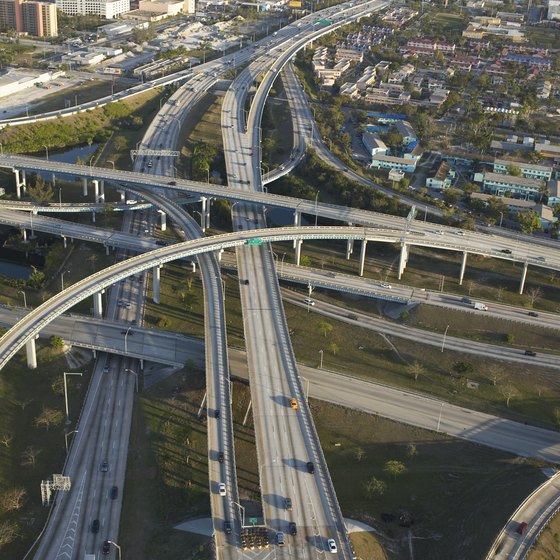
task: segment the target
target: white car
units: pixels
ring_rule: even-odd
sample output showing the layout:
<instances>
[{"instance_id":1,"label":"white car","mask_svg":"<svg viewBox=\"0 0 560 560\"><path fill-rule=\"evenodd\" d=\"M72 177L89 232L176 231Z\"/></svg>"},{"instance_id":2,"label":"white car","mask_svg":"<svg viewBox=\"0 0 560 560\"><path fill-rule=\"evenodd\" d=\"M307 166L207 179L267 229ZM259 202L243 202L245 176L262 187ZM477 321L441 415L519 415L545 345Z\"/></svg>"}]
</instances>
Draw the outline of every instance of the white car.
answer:
<instances>
[{"instance_id":1,"label":"white car","mask_svg":"<svg viewBox=\"0 0 560 560\"><path fill-rule=\"evenodd\" d=\"M327 544L328 551L331 553L337 553L337 547L336 543L334 539L328 539Z\"/></svg>"},{"instance_id":2,"label":"white car","mask_svg":"<svg viewBox=\"0 0 560 560\"><path fill-rule=\"evenodd\" d=\"M444 235L444 231L442 230L438 230L434 232L436 235Z\"/></svg>"},{"instance_id":3,"label":"white car","mask_svg":"<svg viewBox=\"0 0 560 560\"><path fill-rule=\"evenodd\" d=\"M226 487L225 483L219 483L218 489L219 493L220 496L225 497L226 495Z\"/></svg>"},{"instance_id":4,"label":"white car","mask_svg":"<svg viewBox=\"0 0 560 560\"><path fill-rule=\"evenodd\" d=\"M310 306L314 306L315 304L314 300L313 300L309 298L306 298L303 300L305 304Z\"/></svg>"},{"instance_id":5,"label":"white car","mask_svg":"<svg viewBox=\"0 0 560 560\"><path fill-rule=\"evenodd\" d=\"M464 236L465 234L465 232L461 230L459 230L455 232L457 235Z\"/></svg>"},{"instance_id":6,"label":"white car","mask_svg":"<svg viewBox=\"0 0 560 560\"><path fill-rule=\"evenodd\" d=\"M393 287L390 284L383 282L381 284L380 282L380 287L387 289L391 289Z\"/></svg>"}]
</instances>

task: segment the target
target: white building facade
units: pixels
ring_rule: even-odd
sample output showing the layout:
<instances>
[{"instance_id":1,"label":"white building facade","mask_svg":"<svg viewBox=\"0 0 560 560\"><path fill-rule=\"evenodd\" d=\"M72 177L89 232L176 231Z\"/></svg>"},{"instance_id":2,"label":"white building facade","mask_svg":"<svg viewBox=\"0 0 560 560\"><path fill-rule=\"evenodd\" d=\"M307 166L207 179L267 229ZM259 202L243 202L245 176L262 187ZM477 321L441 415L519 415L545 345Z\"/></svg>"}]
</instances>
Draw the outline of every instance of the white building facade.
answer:
<instances>
[{"instance_id":1,"label":"white building facade","mask_svg":"<svg viewBox=\"0 0 560 560\"><path fill-rule=\"evenodd\" d=\"M69 15L87 15L91 14L108 19L114 19L123 13L130 11L130 0L56 0L57 7L60 11Z\"/></svg>"}]
</instances>

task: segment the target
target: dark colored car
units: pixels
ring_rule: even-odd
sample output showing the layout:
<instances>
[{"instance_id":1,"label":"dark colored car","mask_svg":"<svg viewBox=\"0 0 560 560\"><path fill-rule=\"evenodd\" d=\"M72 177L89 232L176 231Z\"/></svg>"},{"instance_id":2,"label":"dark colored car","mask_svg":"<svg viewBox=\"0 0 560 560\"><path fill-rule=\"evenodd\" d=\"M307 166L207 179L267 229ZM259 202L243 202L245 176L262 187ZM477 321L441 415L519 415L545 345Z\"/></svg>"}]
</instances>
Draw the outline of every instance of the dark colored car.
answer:
<instances>
[{"instance_id":1,"label":"dark colored car","mask_svg":"<svg viewBox=\"0 0 560 560\"><path fill-rule=\"evenodd\" d=\"M166 244L166 242L162 240L156 240L156 245L161 246L165 246Z\"/></svg>"},{"instance_id":2,"label":"dark colored car","mask_svg":"<svg viewBox=\"0 0 560 560\"><path fill-rule=\"evenodd\" d=\"M223 452L219 452L218 457L218 462L220 463L224 463L224 454Z\"/></svg>"},{"instance_id":3,"label":"dark colored car","mask_svg":"<svg viewBox=\"0 0 560 560\"><path fill-rule=\"evenodd\" d=\"M232 532L232 523L228 521L225 521L224 524L224 530L225 534L231 534Z\"/></svg>"},{"instance_id":4,"label":"dark colored car","mask_svg":"<svg viewBox=\"0 0 560 560\"><path fill-rule=\"evenodd\" d=\"M96 520L93 520L91 528L92 533L98 533L100 528L100 524L99 519L94 519Z\"/></svg>"},{"instance_id":5,"label":"dark colored car","mask_svg":"<svg viewBox=\"0 0 560 560\"><path fill-rule=\"evenodd\" d=\"M218 409L217 408L214 412L214 416L215 418L219 418L220 416L220 410Z\"/></svg>"},{"instance_id":6,"label":"dark colored car","mask_svg":"<svg viewBox=\"0 0 560 560\"><path fill-rule=\"evenodd\" d=\"M110 498L113 500L117 498L118 496L118 488L117 486L113 486L110 491Z\"/></svg>"},{"instance_id":7,"label":"dark colored car","mask_svg":"<svg viewBox=\"0 0 560 560\"><path fill-rule=\"evenodd\" d=\"M294 536L297 535L297 527L295 522L290 522L289 525L289 530L290 534Z\"/></svg>"},{"instance_id":8,"label":"dark colored car","mask_svg":"<svg viewBox=\"0 0 560 560\"><path fill-rule=\"evenodd\" d=\"M289 498L285 498L285 508L287 511L291 511L292 509L292 500Z\"/></svg>"},{"instance_id":9,"label":"dark colored car","mask_svg":"<svg viewBox=\"0 0 560 560\"><path fill-rule=\"evenodd\" d=\"M314 464L313 462L307 462L306 466L307 468L308 473L313 474L314 474L315 471Z\"/></svg>"},{"instance_id":10,"label":"dark colored car","mask_svg":"<svg viewBox=\"0 0 560 560\"><path fill-rule=\"evenodd\" d=\"M535 352L531 350L525 350L524 354L527 356L530 356L535 357L537 355L536 352Z\"/></svg>"},{"instance_id":11,"label":"dark colored car","mask_svg":"<svg viewBox=\"0 0 560 560\"><path fill-rule=\"evenodd\" d=\"M508 249L503 249L502 248L501 253L508 254L512 254L512 250Z\"/></svg>"},{"instance_id":12,"label":"dark colored car","mask_svg":"<svg viewBox=\"0 0 560 560\"><path fill-rule=\"evenodd\" d=\"M244 284L247 285L249 285L249 281L247 278L245 281L244 279Z\"/></svg>"},{"instance_id":13,"label":"dark colored car","mask_svg":"<svg viewBox=\"0 0 560 560\"><path fill-rule=\"evenodd\" d=\"M110 551L110 545L109 541L105 541L102 546L102 555L109 555Z\"/></svg>"},{"instance_id":14,"label":"dark colored car","mask_svg":"<svg viewBox=\"0 0 560 560\"><path fill-rule=\"evenodd\" d=\"M531 312L528 312L528 315L532 317L538 317L538 313L533 311L529 311Z\"/></svg>"},{"instance_id":15,"label":"dark colored car","mask_svg":"<svg viewBox=\"0 0 560 560\"><path fill-rule=\"evenodd\" d=\"M172 186L176 186L177 184L177 182L175 181L170 181L169 180L168 185Z\"/></svg>"}]
</instances>

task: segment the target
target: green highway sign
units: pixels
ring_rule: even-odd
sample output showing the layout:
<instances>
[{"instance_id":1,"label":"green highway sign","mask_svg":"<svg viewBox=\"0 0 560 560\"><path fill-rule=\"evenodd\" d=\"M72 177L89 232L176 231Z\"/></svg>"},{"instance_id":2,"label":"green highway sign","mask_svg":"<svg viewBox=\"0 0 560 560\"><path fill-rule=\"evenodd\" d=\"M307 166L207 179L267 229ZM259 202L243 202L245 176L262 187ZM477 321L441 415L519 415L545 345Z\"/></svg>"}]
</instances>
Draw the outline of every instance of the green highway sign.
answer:
<instances>
[{"instance_id":1,"label":"green highway sign","mask_svg":"<svg viewBox=\"0 0 560 560\"><path fill-rule=\"evenodd\" d=\"M254 238L256 239L251 239L247 240L246 244L249 245L262 245L263 243L263 239L259 238Z\"/></svg>"}]
</instances>

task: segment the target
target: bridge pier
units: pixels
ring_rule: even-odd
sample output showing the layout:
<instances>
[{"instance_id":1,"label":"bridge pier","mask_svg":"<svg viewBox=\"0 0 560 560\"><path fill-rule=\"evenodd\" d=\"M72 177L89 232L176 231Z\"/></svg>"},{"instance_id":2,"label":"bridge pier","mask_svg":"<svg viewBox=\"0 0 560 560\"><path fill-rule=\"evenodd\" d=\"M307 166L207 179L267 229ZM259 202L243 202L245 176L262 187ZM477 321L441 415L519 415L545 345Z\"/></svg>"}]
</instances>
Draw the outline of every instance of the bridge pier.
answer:
<instances>
[{"instance_id":1,"label":"bridge pier","mask_svg":"<svg viewBox=\"0 0 560 560\"><path fill-rule=\"evenodd\" d=\"M346 260L350 260L351 255L353 254L354 240L349 239L347 241L346 256ZM352 227L353 224L349 222L347 226Z\"/></svg>"},{"instance_id":2,"label":"bridge pier","mask_svg":"<svg viewBox=\"0 0 560 560\"><path fill-rule=\"evenodd\" d=\"M206 197L201 197L201 201L202 205L201 210L201 216L200 218L202 231L205 232L210 225L210 199Z\"/></svg>"},{"instance_id":3,"label":"bridge pier","mask_svg":"<svg viewBox=\"0 0 560 560\"><path fill-rule=\"evenodd\" d=\"M301 225L301 212L296 210L294 213L294 227L300 227ZM297 247L297 240L293 240L293 248L296 249Z\"/></svg>"},{"instance_id":4,"label":"bridge pier","mask_svg":"<svg viewBox=\"0 0 560 560\"><path fill-rule=\"evenodd\" d=\"M359 276L362 277L364 272L365 262L367 247L367 241L368 240L364 239L362 240L360 257L359 270Z\"/></svg>"},{"instance_id":5,"label":"bridge pier","mask_svg":"<svg viewBox=\"0 0 560 560\"><path fill-rule=\"evenodd\" d=\"M21 199L21 189L23 186L23 191L25 195L26 189L26 174L24 170L13 169L15 177L16 185L16 189L17 199ZM20 175L21 172L21 177Z\"/></svg>"},{"instance_id":6,"label":"bridge pier","mask_svg":"<svg viewBox=\"0 0 560 560\"><path fill-rule=\"evenodd\" d=\"M25 228L23 228L21 229L23 242L27 242L27 233Z\"/></svg>"},{"instance_id":7,"label":"bridge pier","mask_svg":"<svg viewBox=\"0 0 560 560\"><path fill-rule=\"evenodd\" d=\"M153 283L153 302L159 305L160 301L160 271L161 265L157 265L152 267Z\"/></svg>"},{"instance_id":8,"label":"bridge pier","mask_svg":"<svg viewBox=\"0 0 560 560\"><path fill-rule=\"evenodd\" d=\"M56 174L54 173L52 173L52 182L53 186L56 186Z\"/></svg>"},{"instance_id":9,"label":"bridge pier","mask_svg":"<svg viewBox=\"0 0 560 560\"><path fill-rule=\"evenodd\" d=\"M103 294L105 290L100 291L93 294L94 313L94 317L97 318L102 318L103 311L102 304L102 294Z\"/></svg>"},{"instance_id":10,"label":"bridge pier","mask_svg":"<svg viewBox=\"0 0 560 560\"><path fill-rule=\"evenodd\" d=\"M105 202L105 201L104 180L101 180L99 184L99 198L98 202Z\"/></svg>"},{"instance_id":11,"label":"bridge pier","mask_svg":"<svg viewBox=\"0 0 560 560\"><path fill-rule=\"evenodd\" d=\"M463 253L461 266L459 280L459 285L462 285L464 277L465 269L466 269L467 257L467 251L463 252Z\"/></svg>"},{"instance_id":12,"label":"bridge pier","mask_svg":"<svg viewBox=\"0 0 560 560\"><path fill-rule=\"evenodd\" d=\"M408 244L404 243L403 243L401 247L401 251L399 263L398 279L400 280L404 271L405 270L409 255L409 249Z\"/></svg>"},{"instance_id":13,"label":"bridge pier","mask_svg":"<svg viewBox=\"0 0 560 560\"><path fill-rule=\"evenodd\" d=\"M66 236L62 236L63 244L63 246L66 250L67 246L67 240Z\"/></svg>"},{"instance_id":14,"label":"bridge pier","mask_svg":"<svg viewBox=\"0 0 560 560\"><path fill-rule=\"evenodd\" d=\"M224 252L224 249L219 249L221 250L217 251L217 258L218 262L221 262L222 260L222 256Z\"/></svg>"},{"instance_id":15,"label":"bridge pier","mask_svg":"<svg viewBox=\"0 0 560 560\"><path fill-rule=\"evenodd\" d=\"M164 211L158 210L158 212L160 215L161 232L166 231L166 214Z\"/></svg>"},{"instance_id":16,"label":"bridge pier","mask_svg":"<svg viewBox=\"0 0 560 560\"><path fill-rule=\"evenodd\" d=\"M86 177L84 177L82 178L83 196L86 197L88 196L88 181Z\"/></svg>"},{"instance_id":17,"label":"bridge pier","mask_svg":"<svg viewBox=\"0 0 560 560\"><path fill-rule=\"evenodd\" d=\"M95 223L96 222L95 211L92 211L92 223Z\"/></svg>"},{"instance_id":18,"label":"bridge pier","mask_svg":"<svg viewBox=\"0 0 560 560\"><path fill-rule=\"evenodd\" d=\"M518 294L523 294L526 278L528 267L528 262L526 261L523 266L523 267L520 284Z\"/></svg>"},{"instance_id":19,"label":"bridge pier","mask_svg":"<svg viewBox=\"0 0 560 560\"><path fill-rule=\"evenodd\" d=\"M37 367L36 349L35 340L38 336L38 335L28 340L25 345L26 347L26 351L27 365L29 369L36 369Z\"/></svg>"},{"instance_id":20,"label":"bridge pier","mask_svg":"<svg viewBox=\"0 0 560 560\"><path fill-rule=\"evenodd\" d=\"M296 266L300 267L301 251L303 242L300 238L296 240L295 253L295 262Z\"/></svg>"},{"instance_id":21,"label":"bridge pier","mask_svg":"<svg viewBox=\"0 0 560 560\"><path fill-rule=\"evenodd\" d=\"M126 201L126 195L125 191L121 190L116 191L120 194L120 202L123 203Z\"/></svg>"},{"instance_id":22,"label":"bridge pier","mask_svg":"<svg viewBox=\"0 0 560 560\"><path fill-rule=\"evenodd\" d=\"M99 180L95 179L91 182L93 182L94 190L94 202L96 202L96 204L99 200Z\"/></svg>"}]
</instances>

